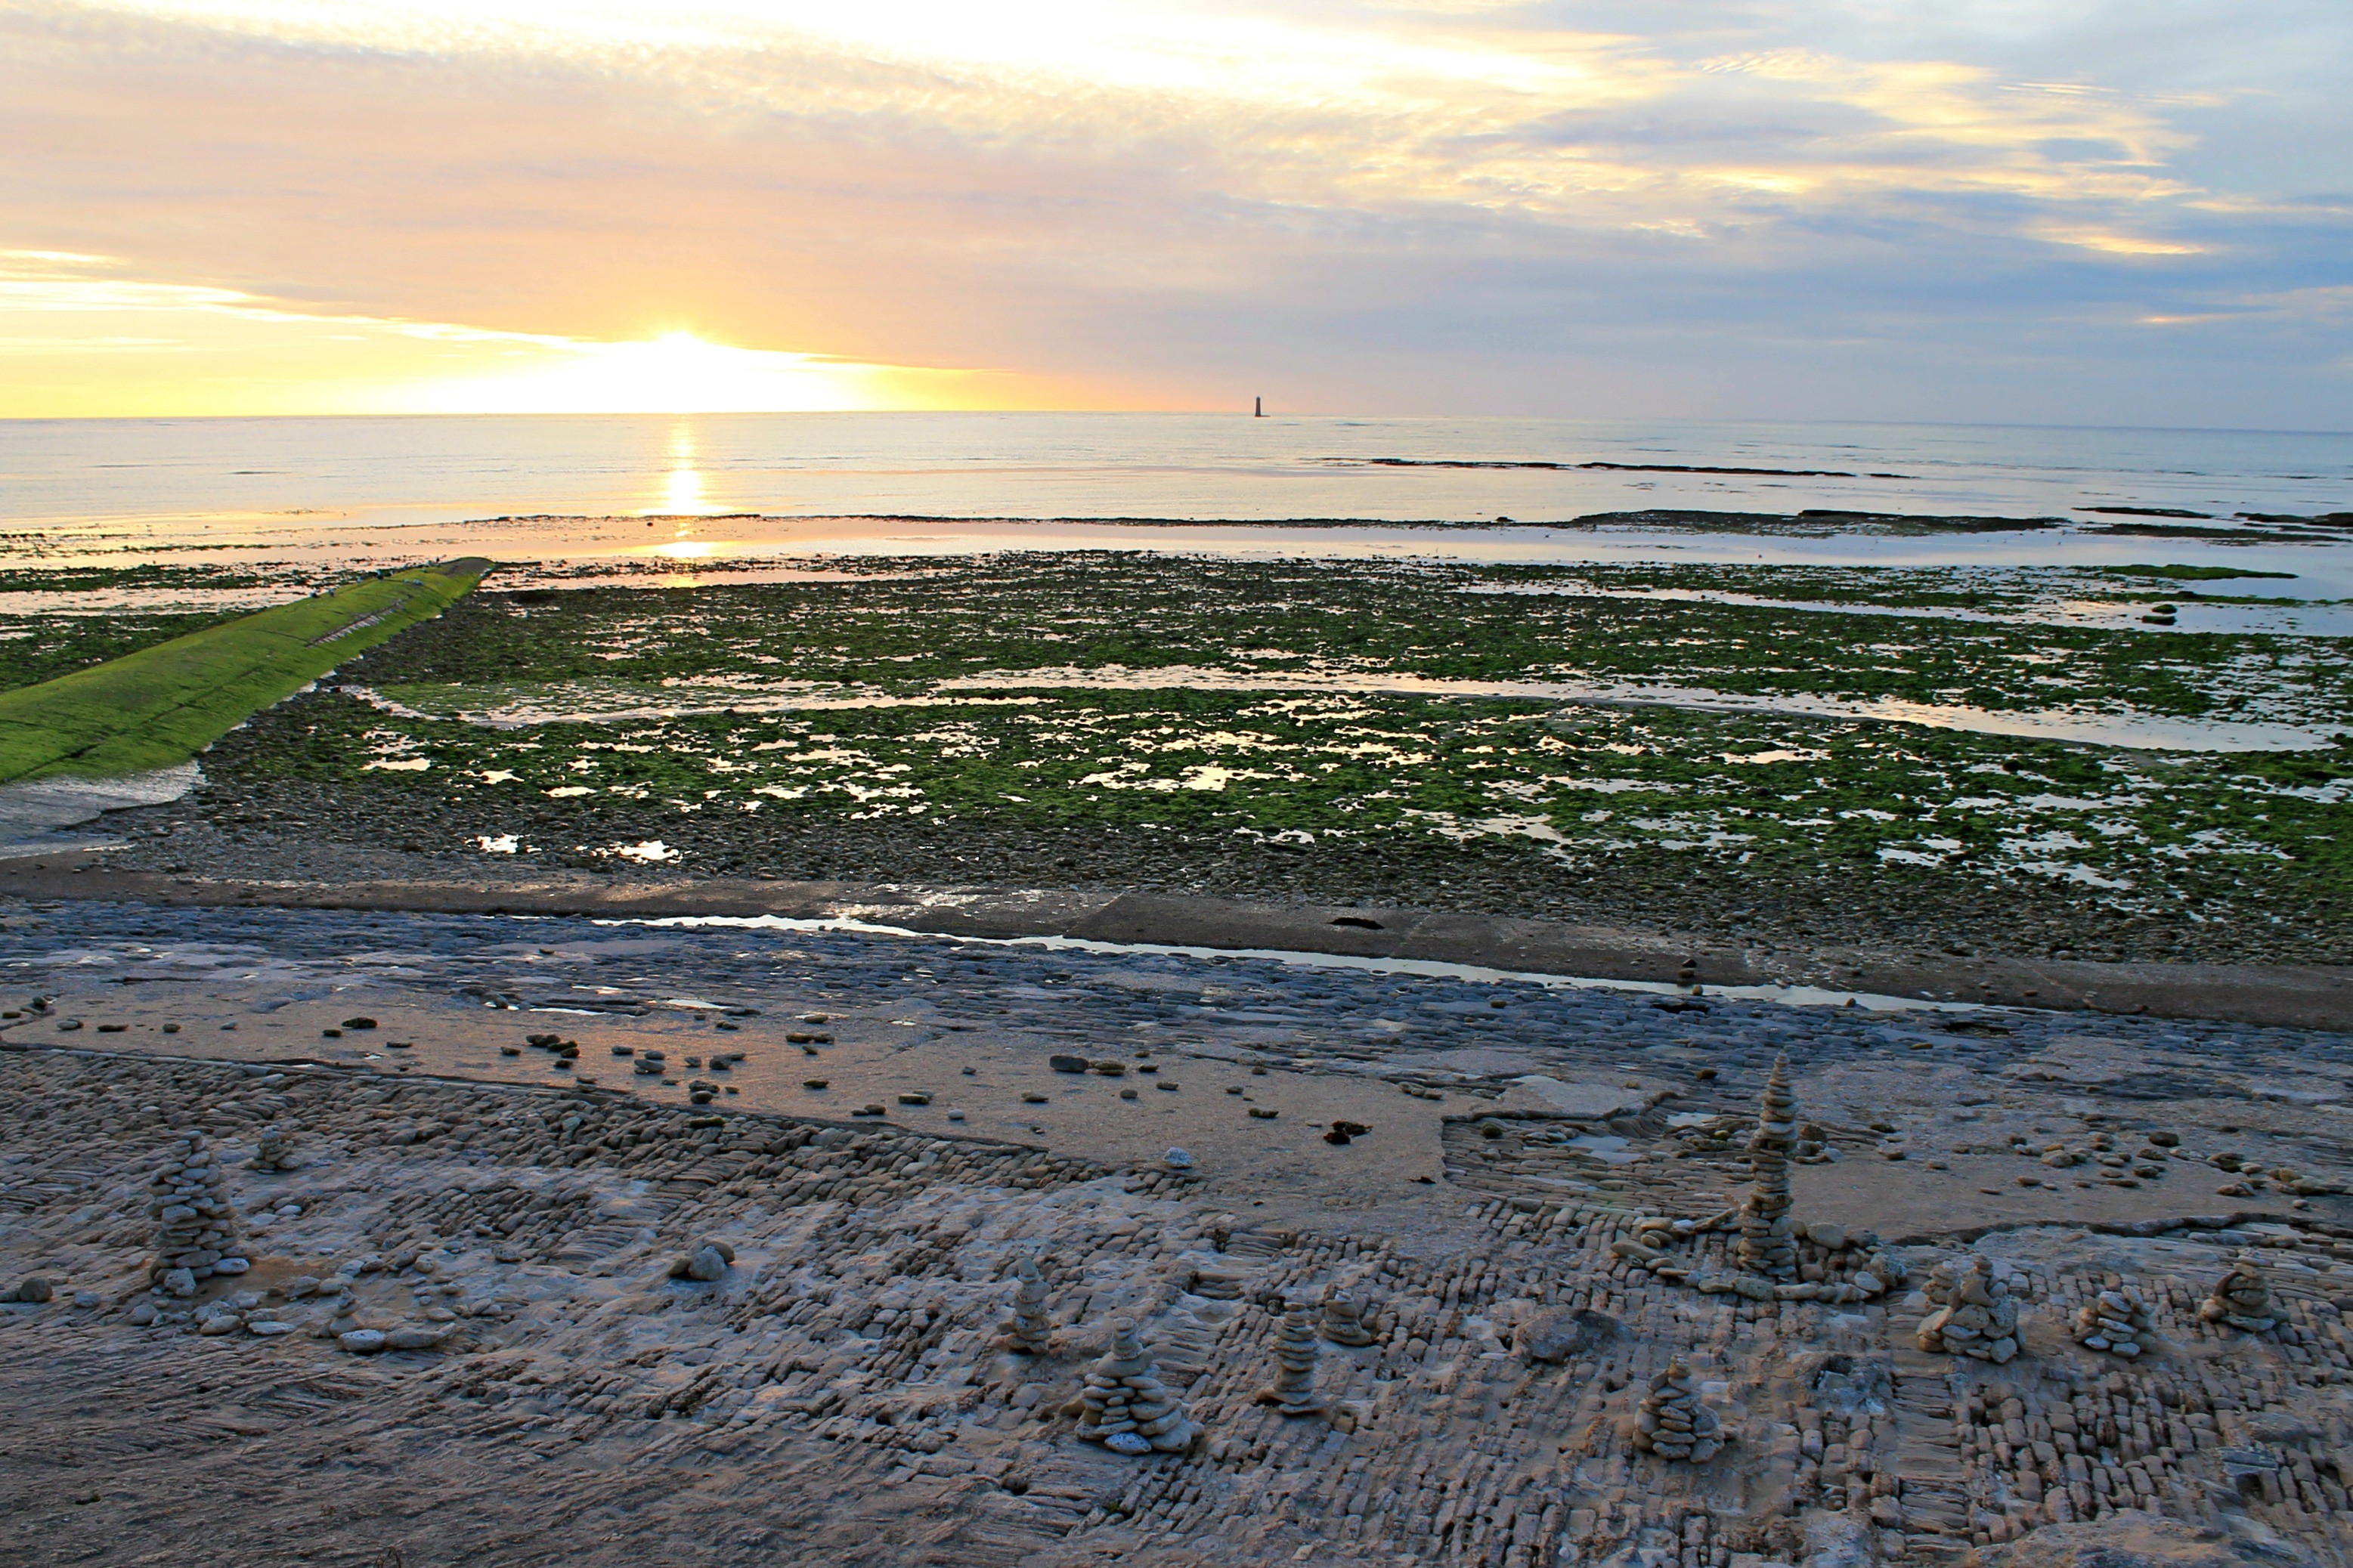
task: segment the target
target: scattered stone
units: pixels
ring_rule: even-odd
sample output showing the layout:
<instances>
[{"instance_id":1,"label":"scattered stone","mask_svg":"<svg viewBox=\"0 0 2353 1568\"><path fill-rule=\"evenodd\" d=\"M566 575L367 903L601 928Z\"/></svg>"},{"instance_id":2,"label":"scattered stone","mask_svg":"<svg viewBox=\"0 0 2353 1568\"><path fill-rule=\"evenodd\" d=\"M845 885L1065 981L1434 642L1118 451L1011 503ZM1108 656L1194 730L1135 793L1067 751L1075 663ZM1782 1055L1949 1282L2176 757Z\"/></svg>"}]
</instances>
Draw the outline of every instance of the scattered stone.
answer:
<instances>
[{"instance_id":1,"label":"scattered stone","mask_svg":"<svg viewBox=\"0 0 2353 1568\"><path fill-rule=\"evenodd\" d=\"M724 1279L735 1257L733 1247L723 1241L704 1241L673 1260L669 1270L670 1278L699 1282L712 1282Z\"/></svg>"},{"instance_id":2,"label":"scattered stone","mask_svg":"<svg viewBox=\"0 0 2353 1568\"><path fill-rule=\"evenodd\" d=\"M13 1292L10 1299L17 1302L26 1304L40 1304L49 1302L53 1294L53 1284L48 1279L37 1275L26 1278Z\"/></svg>"},{"instance_id":3,"label":"scattered stone","mask_svg":"<svg viewBox=\"0 0 2353 1568\"><path fill-rule=\"evenodd\" d=\"M1182 1147L1172 1147L1165 1153L1163 1163L1166 1169L1176 1172L1189 1171L1194 1168L1195 1162L1193 1154Z\"/></svg>"}]
</instances>

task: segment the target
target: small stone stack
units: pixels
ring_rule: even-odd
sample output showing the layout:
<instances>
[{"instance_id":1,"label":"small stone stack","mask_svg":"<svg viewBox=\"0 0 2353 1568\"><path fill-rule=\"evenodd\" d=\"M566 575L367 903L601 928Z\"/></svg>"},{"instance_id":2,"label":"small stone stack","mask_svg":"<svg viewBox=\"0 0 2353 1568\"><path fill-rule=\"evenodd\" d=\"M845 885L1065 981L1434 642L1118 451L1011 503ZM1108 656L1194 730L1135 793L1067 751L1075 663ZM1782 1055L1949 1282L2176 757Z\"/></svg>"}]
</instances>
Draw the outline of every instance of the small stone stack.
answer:
<instances>
[{"instance_id":1,"label":"small stone stack","mask_svg":"<svg viewBox=\"0 0 2353 1568\"><path fill-rule=\"evenodd\" d=\"M185 1269L197 1281L217 1273L245 1272L237 1216L227 1194L221 1161L198 1131L178 1134L150 1185L149 1216L156 1221L155 1256L150 1267L151 1279L163 1279L174 1270Z\"/></svg>"},{"instance_id":2,"label":"small stone stack","mask_svg":"<svg viewBox=\"0 0 2353 1568\"><path fill-rule=\"evenodd\" d=\"M1364 1304L1351 1289L1335 1287L1324 1299L1321 1331L1324 1339L1342 1346L1359 1347L1374 1343L1377 1336L1364 1323Z\"/></svg>"},{"instance_id":3,"label":"small stone stack","mask_svg":"<svg viewBox=\"0 0 2353 1568\"><path fill-rule=\"evenodd\" d=\"M1185 1415L1181 1404L1157 1379L1134 1321L1114 1320L1111 1349L1086 1374L1077 1405L1079 1436L1123 1454L1137 1456L1149 1452L1179 1453L1190 1447L1199 1428Z\"/></svg>"},{"instance_id":4,"label":"small stone stack","mask_svg":"<svg viewBox=\"0 0 2353 1568\"><path fill-rule=\"evenodd\" d=\"M1314 1387L1319 1346L1314 1320L1306 1306L1295 1303L1287 1307L1275 1348L1277 1373L1273 1383L1256 1395L1256 1403L1274 1405L1284 1415L1307 1415L1325 1411L1329 1403Z\"/></svg>"},{"instance_id":5,"label":"small stone stack","mask_svg":"<svg viewBox=\"0 0 2353 1568\"><path fill-rule=\"evenodd\" d=\"M2253 1252L2242 1251L2235 1256L2232 1268L2200 1306L2200 1316L2207 1321L2224 1324L2248 1333L2263 1333L2277 1326L2283 1317L2270 1291L2267 1272Z\"/></svg>"},{"instance_id":6,"label":"small stone stack","mask_svg":"<svg viewBox=\"0 0 2353 1568\"><path fill-rule=\"evenodd\" d=\"M1919 1325L1915 1341L1922 1352L1966 1355L1997 1364L2006 1363L2019 1352L2019 1306L1983 1256L1973 1257L1965 1269L1957 1271L1950 1263L1937 1264L1925 1292L1936 1308Z\"/></svg>"},{"instance_id":7,"label":"small stone stack","mask_svg":"<svg viewBox=\"0 0 2353 1568\"><path fill-rule=\"evenodd\" d=\"M1757 1126L1749 1144L1752 1186L1739 1214L1740 1237L1736 1255L1741 1268L1777 1279L1795 1279L1798 1260L1788 1162L1796 1139L1795 1097L1788 1085L1787 1056L1778 1056L1764 1092Z\"/></svg>"},{"instance_id":8,"label":"small stone stack","mask_svg":"<svg viewBox=\"0 0 2353 1568\"><path fill-rule=\"evenodd\" d=\"M255 1152L248 1163L248 1168L264 1173L280 1173L298 1169L299 1161L293 1152L291 1134L282 1123L271 1122L264 1127L258 1137Z\"/></svg>"},{"instance_id":9,"label":"small stone stack","mask_svg":"<svg viewBox=\"0 0 2353 1568\"><path fill-rule=\"evenodd\" d=\"M2128 1359L2137 1358L2154 1334L2154 1320L2139 1293L2128 1288L2102 1289L2094 1299L2079 1309L2071 1330L2074 1341L2088 1349L2114 1354Z\"/></svg>"},{"instance_id":10,"label":"small stone stack","mask_svg":"<svg viewBox=\"0 0 2353 1568\"><path fill-rule=\"evenodd\" d=\"M1714 1458L1725 1446L1720 1421L1700 1398L1684 1360L1677 1356L1651 1380L1639 1407L1632 1439L1635 1449L1668 1459L1701 1463Z\"/></svg>"},{"instance_id":11,"label":"small stone stack","mask_svg":"<svg viewBox=\"0 0 2353 1568\"><path fill-rule=\"evenodd\" d=\"M1026 1255L1017 1258L1012 1269L1017 1280L1011 1316L1001 1327L1006 1350L1034 1356L1047 1352L1053 1327L1047 1312L1048 1287L1035 1259Z\"/></svg>"}]
</instances>

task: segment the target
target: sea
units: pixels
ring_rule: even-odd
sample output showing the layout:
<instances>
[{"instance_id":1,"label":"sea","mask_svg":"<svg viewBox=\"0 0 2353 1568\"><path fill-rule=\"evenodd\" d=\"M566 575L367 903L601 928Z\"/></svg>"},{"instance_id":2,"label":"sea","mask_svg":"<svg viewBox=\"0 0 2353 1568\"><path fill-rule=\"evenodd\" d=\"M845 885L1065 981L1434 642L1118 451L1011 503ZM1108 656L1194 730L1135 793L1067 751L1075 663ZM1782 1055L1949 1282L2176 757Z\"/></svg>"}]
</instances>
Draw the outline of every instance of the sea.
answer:
<instances>
[{"instance_id":1,"label":"sea","mask_svg":"<svg viewBox=\"0 0 2353 1568\"><path fill-rule=\"evenodd\" d=\"M1903 424L1307 416L1189 414L849 413L845 414L0 420L0 561L318 559L392 563L457 554L694 567L847 553L934 554L1027 548L1134 548L1261 554L1423 554L1503 560L1643 559L1949 563L2214 562L2299 572L2302 592L2353 595L2345 545L2223 542L2116 528L2232 525L2244 515L2353 511L2353 434ZM1599 514L1843 512L2063 520L2065 529L1890 538L1824 526L1811 537L1693 532L1624 518L1602 527L1568 526Z\"/></svg>"}]
</instances>

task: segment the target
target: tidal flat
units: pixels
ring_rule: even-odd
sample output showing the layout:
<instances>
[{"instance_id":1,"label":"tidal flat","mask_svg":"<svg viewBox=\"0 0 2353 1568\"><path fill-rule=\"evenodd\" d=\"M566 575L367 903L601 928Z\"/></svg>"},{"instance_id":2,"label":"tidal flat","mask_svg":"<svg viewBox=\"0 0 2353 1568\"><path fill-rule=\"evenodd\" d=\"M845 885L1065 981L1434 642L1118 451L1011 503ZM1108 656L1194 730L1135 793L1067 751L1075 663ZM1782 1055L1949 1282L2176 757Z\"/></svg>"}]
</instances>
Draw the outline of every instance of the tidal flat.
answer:
<instances>
[{"instance_id":1,"label":"tidal flat","mask_svg":"<svg viewBox=\"0 0 2353 1568\"><path fill-rule=\"evenodd\" d=\"M2226 568L1482 564L1452 561L1236 561L1130 552L795 563L802 578L642 586L597 568L505 569L474 595L216 744L198 796L135 815L130 866L514 877L527 868L1071 887L1111 885L1546 916L1783 942L2123 959L2341 963L2353 960L2348 923L2348 641L2292 577Z\"/></svg>"}]
</instances>

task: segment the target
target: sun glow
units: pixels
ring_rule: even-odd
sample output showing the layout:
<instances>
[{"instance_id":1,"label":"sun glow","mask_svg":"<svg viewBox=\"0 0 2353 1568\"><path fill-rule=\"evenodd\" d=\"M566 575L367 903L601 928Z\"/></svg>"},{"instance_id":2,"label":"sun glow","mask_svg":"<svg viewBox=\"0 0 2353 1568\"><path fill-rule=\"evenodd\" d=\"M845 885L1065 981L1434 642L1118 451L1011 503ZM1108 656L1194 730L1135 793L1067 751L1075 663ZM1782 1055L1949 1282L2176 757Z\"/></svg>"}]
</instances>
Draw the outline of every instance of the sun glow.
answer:
<instances>
[{"instance_id":1,"label":"sun glow","mask_svg":"<svg viewBox=\"0 0 2353 1568\"><path fill-rule=\"evenodd\" d=\"M532 413L655 413L820 412L902 407L923 401L904 396L903 378L946 374L839 361L802 353L739 348L710 342L688 331L671 331L648 342L588 342L557 340L542 363L513 374L458 380L423 393L424 403L447 412ZM681 498L678 510L694 510L700 493Z\"/></svg>"},{"instance_id":2,"label":"sun glow","mask_svg":"<svg viewBox=\"0 0 2353 1568\"><path fill-rule=\"evenodd\" d=\"M691 414L1089 406L1098 397L1013 374L873 363L812 353L729 346L679 330L641 341L607 342L428 321L315 313L235 289L135 278L114 258L49 251L0 250L0 344L9 373L0 379L0 417L90 415L447 414ZM705 510L691 436L674 458L670 511Z\"/></svg>"}]
</instances>

